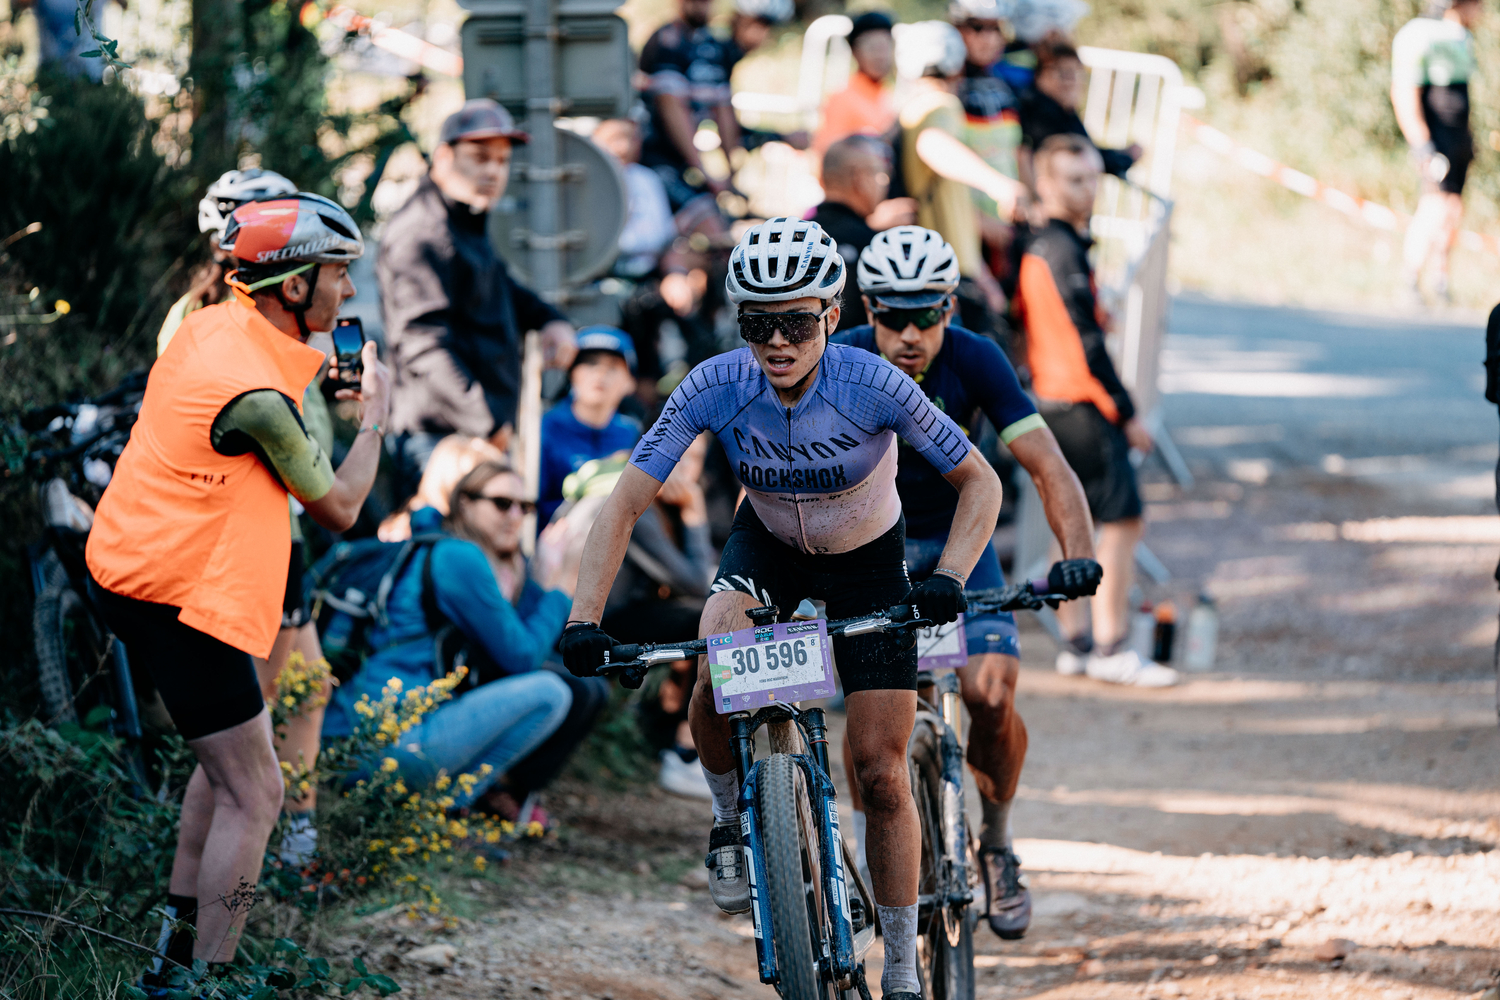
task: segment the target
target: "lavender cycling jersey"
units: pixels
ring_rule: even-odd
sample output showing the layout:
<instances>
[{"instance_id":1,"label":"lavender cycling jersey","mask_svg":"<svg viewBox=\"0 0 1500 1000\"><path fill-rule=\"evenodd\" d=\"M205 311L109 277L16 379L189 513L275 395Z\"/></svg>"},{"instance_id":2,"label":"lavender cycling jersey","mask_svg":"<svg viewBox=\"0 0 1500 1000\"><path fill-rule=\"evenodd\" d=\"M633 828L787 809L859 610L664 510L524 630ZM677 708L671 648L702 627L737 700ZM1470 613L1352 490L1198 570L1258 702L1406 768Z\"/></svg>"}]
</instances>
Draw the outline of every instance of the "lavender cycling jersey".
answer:
<instances>
[{"instance_id":1,"label":"lavender cycling jersey","mask_svg":"<svg viewBox=\"0 0 1500 1000\"><path fill-rule=\"evenodd\" d=\"M934 406L912 380L884 359L857 348L829 343L811 385L794 407L784 407L748 347L709 359L692 370L667 401L656 423L637 445L630 463L663 482L696 436L706 430L718 437L760 520L773 535L806 554L837 554L857 549L887 532L902 515L896 486L897 435L912 446L940 473L951 472L969 454L970 442L952 420Z\"/></svg>"}]
</instances>

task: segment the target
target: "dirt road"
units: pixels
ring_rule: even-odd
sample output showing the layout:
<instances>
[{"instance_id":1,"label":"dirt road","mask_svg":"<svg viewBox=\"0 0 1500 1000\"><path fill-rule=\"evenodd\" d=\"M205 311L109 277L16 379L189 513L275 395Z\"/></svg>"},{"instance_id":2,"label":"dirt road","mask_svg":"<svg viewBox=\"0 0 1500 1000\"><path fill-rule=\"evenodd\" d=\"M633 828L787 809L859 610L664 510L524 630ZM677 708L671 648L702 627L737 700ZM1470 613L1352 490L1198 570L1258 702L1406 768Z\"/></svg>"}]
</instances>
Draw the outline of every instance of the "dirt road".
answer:
<instances>
[{"instance_id":1,"label":"dirt road","mask_svg":"<svg viewBox=\"0 0 1500 1000\"><path fill-rule=\"evenodd\" d=\"M1220 600L1223 639L1217 668L1172 691L1138 692L1055 674L1051 643L1035 624L1025 625L1020 704L1032 741L1013 826L1035 898L1036 918L1026 940L1008 944L979 931L979 998L1365 998L1433 1000L1477 996L1500 974L1500 750L1493 667L1500 533L1483 490L1434 487L1385 448L1384 465L1348 444L1330 446L1248 424L1227 404L1183 408L1193 422L1176 427L1200 482L1184 492L1153 471L1147 492L1151 547L1173 571L1174 582L1147 591L1186 606L1201 583ZM756 980L748 919L720 917L701 886L708 811L650 789L614 796L574 787L553 796L566 828L563 842L520 852L498 885L475 882L476 918L447 936L386 921L364 929L353 946L400 967L399 955L440 938L456 945L456 963L441 971L401 968L408 991L430 996L637 1000L771 997ZM1435 453L1461 482L1494 467L1494 446L1444 439Z\"/></svg>"}]
</instances>

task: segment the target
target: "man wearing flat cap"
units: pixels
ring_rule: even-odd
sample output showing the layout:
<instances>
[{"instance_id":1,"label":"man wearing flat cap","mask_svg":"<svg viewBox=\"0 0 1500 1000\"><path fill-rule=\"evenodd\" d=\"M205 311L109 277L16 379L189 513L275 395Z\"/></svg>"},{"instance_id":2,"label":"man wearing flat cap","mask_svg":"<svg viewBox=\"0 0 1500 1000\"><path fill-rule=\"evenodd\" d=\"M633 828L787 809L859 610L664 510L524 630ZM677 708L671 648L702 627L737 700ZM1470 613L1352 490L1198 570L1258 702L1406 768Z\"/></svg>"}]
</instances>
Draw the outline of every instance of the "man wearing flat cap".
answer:
<instances>
[{"instance_id":1,"label":"man wearing flat cap","mask_svg":"<svg viewBox=\"0 0 1500 1000\"><path fill-rule=\"evenodd\" d=\"M456 433L488 438L503 449L508 447L518 408L524 334L533 329L541 332L547 365L566 368L575 350L573 327L559 311L513 279L487 237L487 213L505 194L514 144L529 141L504 108L490 99L475 99L444 121L428 175L387 225L377 265L383 313L394 378L388 446L397 467L398 490L403 497L414 493L431 451L442 437Z\"/></svg>"}]
</instances>

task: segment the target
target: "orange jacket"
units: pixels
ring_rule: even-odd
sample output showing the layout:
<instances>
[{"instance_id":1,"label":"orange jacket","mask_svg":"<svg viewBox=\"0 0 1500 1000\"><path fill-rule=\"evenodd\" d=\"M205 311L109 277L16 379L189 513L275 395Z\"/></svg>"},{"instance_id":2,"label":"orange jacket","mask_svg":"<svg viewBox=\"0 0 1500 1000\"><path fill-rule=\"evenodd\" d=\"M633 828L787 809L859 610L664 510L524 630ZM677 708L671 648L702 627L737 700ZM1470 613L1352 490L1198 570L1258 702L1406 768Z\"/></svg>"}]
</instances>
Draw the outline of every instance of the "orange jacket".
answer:
<instances>
[{"instance_id":1,"label":"orange jacket","mask_svg":"<svg viewBox=\"0 0 1500 1000\"><path fill-rule=\"evenodd\" d=\"M97 510L86 551L88 567L100 586L120 595L181 608L179 621L255 656L268 657L278 630L291 546L286 489L254 454L223 456L211 446L211 426L227 404L247 392L271 388L298 402L325 360L323 354L283 334L236 292L237 299L190 313L151 371L140 414Z\"/></svg>"}]
</instances>

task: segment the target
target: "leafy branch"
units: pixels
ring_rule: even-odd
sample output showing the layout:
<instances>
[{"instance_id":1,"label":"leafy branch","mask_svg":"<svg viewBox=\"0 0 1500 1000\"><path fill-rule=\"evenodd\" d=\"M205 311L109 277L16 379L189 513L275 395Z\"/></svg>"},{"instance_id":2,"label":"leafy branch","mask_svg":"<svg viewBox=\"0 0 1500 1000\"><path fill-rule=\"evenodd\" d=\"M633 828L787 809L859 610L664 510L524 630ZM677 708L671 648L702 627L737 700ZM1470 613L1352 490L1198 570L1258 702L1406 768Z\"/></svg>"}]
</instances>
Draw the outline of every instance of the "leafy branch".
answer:
<instances>
[{"instance_id":1,"label":"leafy branch","mask_svg":"<svg viewBox=\"0 0 1500 1000\"><path fill-rule=\"evenodd\" d=\"M101 33L94 21L94 6L97 0L78 0L78 6L74 18L75 32L82 37L86 28L89 34L98 44L97 48L81 53L81 58L100 58L110 67L114 67L117 73L130 68L130 64L120 59L118 53L119 41L108 37Z\"/></svg>"}]
</instances>

